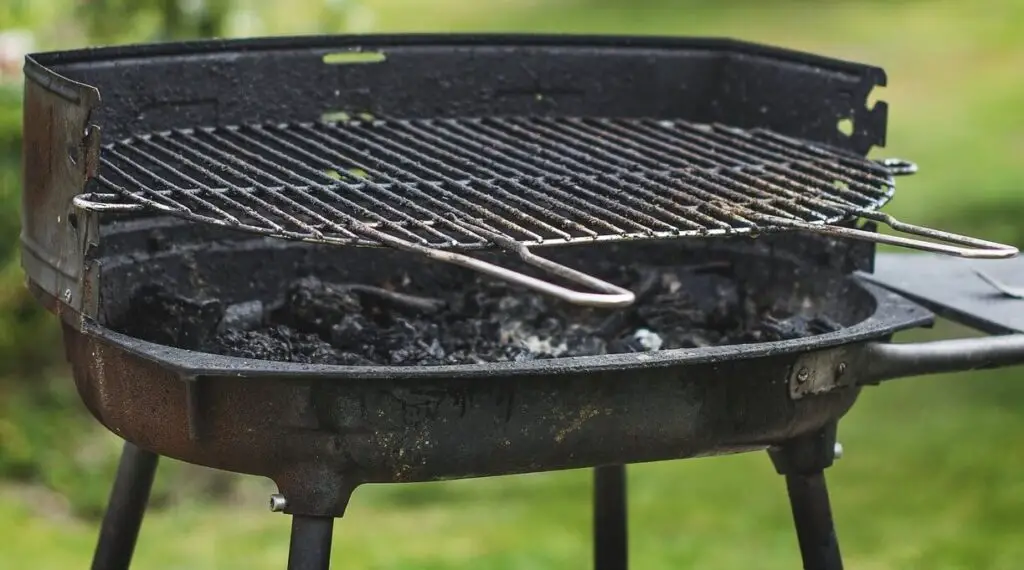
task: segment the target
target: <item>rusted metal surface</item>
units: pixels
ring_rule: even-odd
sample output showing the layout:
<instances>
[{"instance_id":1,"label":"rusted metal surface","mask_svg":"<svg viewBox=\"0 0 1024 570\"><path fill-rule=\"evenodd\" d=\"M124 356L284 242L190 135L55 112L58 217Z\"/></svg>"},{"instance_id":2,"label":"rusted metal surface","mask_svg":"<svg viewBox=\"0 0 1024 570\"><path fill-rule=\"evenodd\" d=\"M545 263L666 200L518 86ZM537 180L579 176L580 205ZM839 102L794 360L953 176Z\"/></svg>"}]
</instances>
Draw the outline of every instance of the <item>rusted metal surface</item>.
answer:
<instances>
[{"instance_id":1,"label":"rusted metal surface","mask_svg":"<svg viewBox=\"0 0 1024 570\"><path fill-rule=\"evenodd\" d=\"M98 131L90 122L93 111L99 103L99 92L94 88L71 81L44 68L28 58L25 65L26 78L23 117L23 167L24 185L22 197L22 264L30 279L40 288L61 301L53 308L60 312L67 308L79 313L83 310L82 280L86 261L85 250L88 243L96 238L87 231L90 225L78 222L72 203L73 197L82 192L89 171L94 170L98 149Z\"/></svg>"}]
</instances>

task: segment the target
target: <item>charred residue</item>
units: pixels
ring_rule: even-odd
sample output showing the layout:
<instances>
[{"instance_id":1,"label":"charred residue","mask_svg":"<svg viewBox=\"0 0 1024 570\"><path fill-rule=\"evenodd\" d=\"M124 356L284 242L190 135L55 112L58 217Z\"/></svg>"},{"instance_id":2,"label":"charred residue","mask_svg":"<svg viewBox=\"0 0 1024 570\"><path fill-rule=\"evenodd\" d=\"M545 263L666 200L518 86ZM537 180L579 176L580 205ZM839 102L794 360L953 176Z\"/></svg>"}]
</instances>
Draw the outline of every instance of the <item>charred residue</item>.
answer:
<instances>
[{"instance_id":1,"label":"charred residue","mask_svg":"<svg viewBox=\"0 0 1024 570\"><path fill-rule=\"evenodd\" d=\"M637 293L637 302L628 308L612 310L576 306L473 274L433 296L365 284L333 283L309 276L292 281L278 299L252 299L229 305L216 298L187 298L152 283L136 289L120 330L130 335L164 344L229 356L302 363L394 366L481 363L651 351L791 339L837 330L841 326L805 308L795 315L771 299L759 300L754 288L736 277L729 262L677 267L620 267L614 280Z\"/></svg>"}]
</instances>

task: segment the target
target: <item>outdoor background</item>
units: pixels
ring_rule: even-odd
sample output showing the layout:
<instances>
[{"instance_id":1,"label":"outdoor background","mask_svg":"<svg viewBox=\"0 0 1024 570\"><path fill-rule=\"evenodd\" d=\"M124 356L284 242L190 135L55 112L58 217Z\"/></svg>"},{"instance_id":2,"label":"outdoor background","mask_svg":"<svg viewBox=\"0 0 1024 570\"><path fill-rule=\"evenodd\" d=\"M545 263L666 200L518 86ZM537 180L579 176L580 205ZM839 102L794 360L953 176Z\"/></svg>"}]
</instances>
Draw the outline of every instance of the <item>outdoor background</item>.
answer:
<instances>
[{"instance_id":1,"label":"outdoor background","mask_svg":"<svg viewBox=\"0 0 1024 570\"><path fill-rule=\"evenodd\" d=\"M728 36L815 51L883 66L891 84L879 97L890 102L889 146L883 153L918 161L922 173L903 181L890 211L917 221L1024 246L1024 0L923 1L675 0L0 0L0 244L0 367L0 569L87 568L121 443L86 416L65 369L54 319L38 310L24 290L17 254L21 108L21 60L28 51L191 37L386 31L525 31ZM851 570L1020 569L1024 553L1024 368L910 379L868 390L839 430L847 454L828 474L843 553ZM336 525L334 564L344 569L581 569L590 567L589 472L578 472L399 487L364 487L357 491L347 517ZM631 556L635 568L797 569L800 565L783 483L762 453L631 467ZM150 512L143 527L134 567L142 569L285 568L289 520L265 509L271 485L162 460ZM902 336L907 340L971 334L948 324L930 332Z\"/></svg>"}]
</instances>

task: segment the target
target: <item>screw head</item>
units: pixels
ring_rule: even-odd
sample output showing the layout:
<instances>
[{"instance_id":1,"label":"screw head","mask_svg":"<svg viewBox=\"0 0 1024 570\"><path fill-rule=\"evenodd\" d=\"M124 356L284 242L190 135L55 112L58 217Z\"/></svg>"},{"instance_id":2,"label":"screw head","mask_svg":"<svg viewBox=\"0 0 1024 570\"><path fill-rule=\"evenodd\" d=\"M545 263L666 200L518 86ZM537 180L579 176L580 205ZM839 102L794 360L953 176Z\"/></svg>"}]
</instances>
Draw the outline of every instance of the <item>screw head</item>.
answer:
<instances>
[{"instance_id":1,"label":"screw head","mask_svg":"<svg viewBox=\"0 0 1024 570\"><path fill-rule=\"evenodd\" d=\"M810 373L807 368L801 368L798 372L796 377L798 382L802 383L806 382L809 378Z\"/></svg>"},{"instance_id":2,"label":"screw head","mask_svg":"<svg viewBox=\"0 0 1024 570\"><path fill-rule=\"evenodd\" d=\"M837 373L838 375L842 375L846 372L847 368L847 364L844 362L840 362L837 367Z\"/></svg>"},{"instance_id":3,"label":"screw head","mask_svg":"<svg viewBox=\"0 0 1024 570\"><path fill-rule=\"evenodd\" d=\"M839 442L834 443L834 459L838 460L843 457L843 445Z\"/></svg>"},{"instance_id":4,"label":"screw head","mask_svg":"<svg viewBox=\"0 0 1024 570\"><path fill-rule=\"evenodd\" d=\"M269 507L271 512L280 512L284 511L287 506L287 501L282 494L271 494L269 502Z\"/></svg>"}]
</instances>

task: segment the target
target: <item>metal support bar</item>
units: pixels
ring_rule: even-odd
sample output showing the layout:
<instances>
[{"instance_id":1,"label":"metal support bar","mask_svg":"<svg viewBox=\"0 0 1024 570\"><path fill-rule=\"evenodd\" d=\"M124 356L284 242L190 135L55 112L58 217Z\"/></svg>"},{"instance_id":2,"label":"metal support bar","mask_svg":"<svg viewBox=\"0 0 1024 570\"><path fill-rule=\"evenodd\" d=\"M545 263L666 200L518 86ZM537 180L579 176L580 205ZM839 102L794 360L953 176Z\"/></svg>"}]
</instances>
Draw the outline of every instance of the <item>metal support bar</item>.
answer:
<instances>
[{"instance_id":1,"label":"metal support bar","mask_svg":"<svg viewBox=\"0 0 1024 570\"><path fill-rule=\"evenodd\" d=\"M594 467L594 530L594 570L626 570L628 566L628 520L626 490L626 467L621 465Z\"/></svg>"},{"instance_id":2,"label":"metal support bar","mask_svg":"<svg viewBox=\"0 0 1024 570\"><path fill-rule=\"evenodd\" d=\"M115 480L100 531L97 547L93 556L92 570L127 570L130 565L142 521L147 505L158 461L158 455L141 449L129 442L125 442L119 464Z\"/></svg>"},{"instance_id":3,"label":"metal support bar","mask_svg":"<svg viewBox=\"0 0 1024 570\"><path fill-rule=\"evenodd\" d=\"M328 570L330 566L330 558L333 533L334 517L322 517L294 515L292 521L288 563L288 570Z\"/></svg>"}]
</instances>

